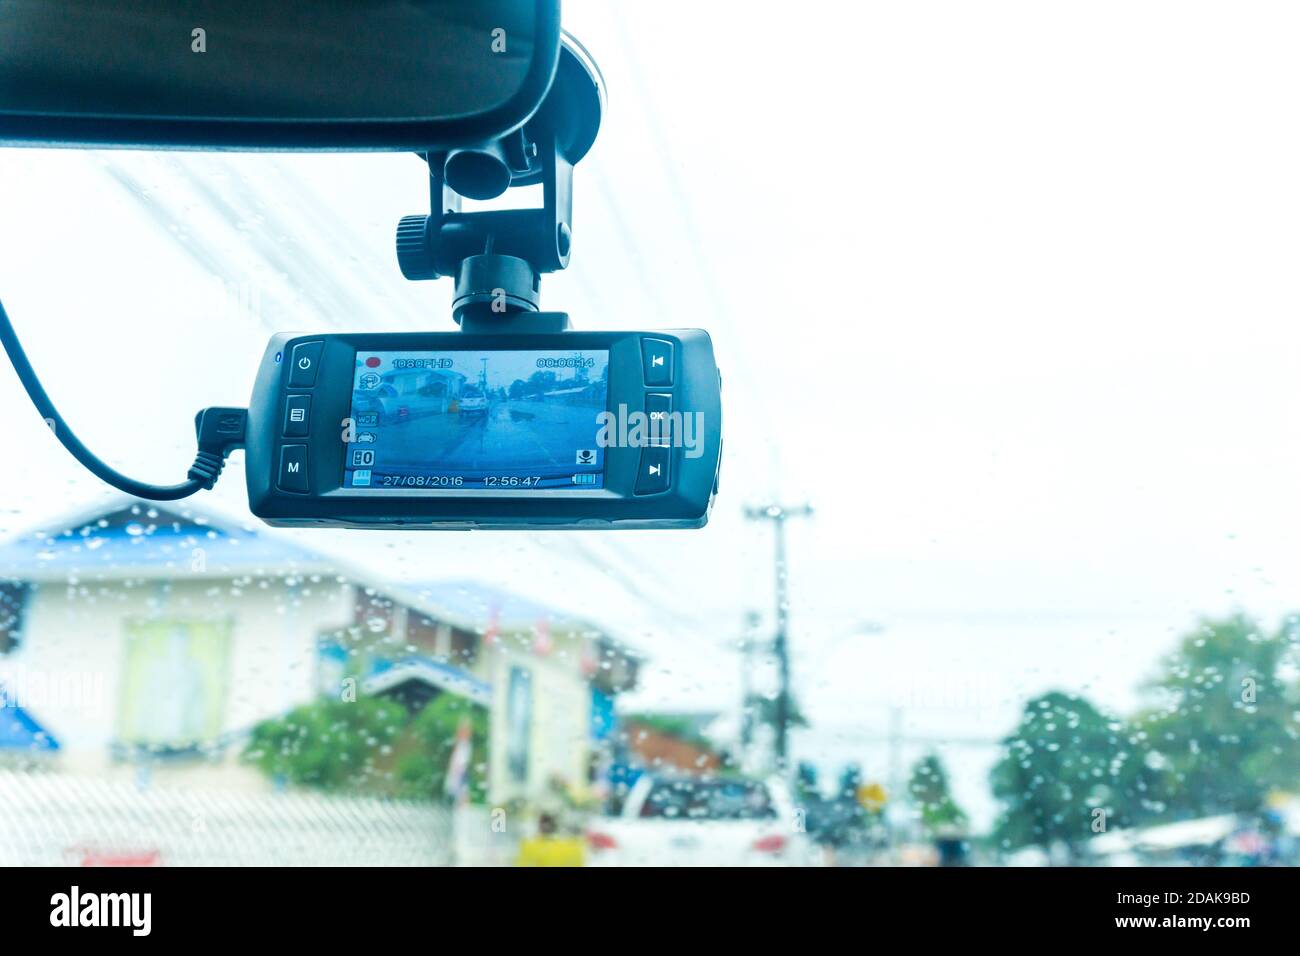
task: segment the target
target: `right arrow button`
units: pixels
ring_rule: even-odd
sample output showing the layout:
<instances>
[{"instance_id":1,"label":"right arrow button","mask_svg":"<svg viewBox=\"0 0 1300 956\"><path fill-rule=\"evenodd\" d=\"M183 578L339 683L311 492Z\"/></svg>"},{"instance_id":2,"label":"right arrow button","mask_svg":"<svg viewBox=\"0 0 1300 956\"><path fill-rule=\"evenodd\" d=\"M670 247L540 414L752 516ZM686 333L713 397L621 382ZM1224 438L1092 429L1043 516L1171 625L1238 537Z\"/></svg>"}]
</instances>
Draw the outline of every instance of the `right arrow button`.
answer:
<instances>
[{"instance_id":1,"label":"right arrow button","mask_svg":"<svg viewBox=\"0 0 1300 956\"><path fill-rule=\"evenodd\" d=\"M671 448L662 446L650 446L642 449L635 491L638 495L659 493L668 490L670 483Z\"/></svg>"}]
</instances>

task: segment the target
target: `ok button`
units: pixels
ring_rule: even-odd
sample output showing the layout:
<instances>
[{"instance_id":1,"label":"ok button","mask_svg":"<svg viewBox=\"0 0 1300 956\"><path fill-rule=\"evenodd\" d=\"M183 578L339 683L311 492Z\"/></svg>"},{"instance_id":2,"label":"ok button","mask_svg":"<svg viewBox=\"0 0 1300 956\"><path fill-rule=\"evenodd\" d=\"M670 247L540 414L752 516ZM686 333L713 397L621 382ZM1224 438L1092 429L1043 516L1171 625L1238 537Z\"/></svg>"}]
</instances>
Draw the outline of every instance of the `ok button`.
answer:
<instances>
[{"instance_id":1,"label":"ok button","mask_svg":"<svg viewBox=\"0 0 1300 956\"><path fill-rule=\"evenodd\" d=\"M292 350L289 381L289 387L309 388L314 386L323 343L318 341L296 345Z\"/></svg>"}]
</instances>

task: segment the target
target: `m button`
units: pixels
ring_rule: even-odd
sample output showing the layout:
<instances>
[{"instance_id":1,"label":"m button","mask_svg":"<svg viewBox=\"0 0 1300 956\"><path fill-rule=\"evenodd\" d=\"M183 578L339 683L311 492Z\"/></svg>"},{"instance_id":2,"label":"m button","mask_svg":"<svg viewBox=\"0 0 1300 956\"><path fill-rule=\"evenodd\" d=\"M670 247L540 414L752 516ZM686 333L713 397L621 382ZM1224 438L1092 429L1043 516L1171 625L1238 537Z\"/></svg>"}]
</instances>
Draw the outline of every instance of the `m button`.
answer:
<instances>
[{"instance_id":1,"label":"m button","mask_svg":"<svg viewBox=\"0 0 1300 956\"><path fill-rule=\"evenodd\" d=\"M635 490L636 495L659 493L668 490L670 483L671 448L662 446L650 446L642 449Z\"/></svg>"},{"instance_id":2,"label":"m button","mask_svg":"<svg viewBox=\"0 0 1300 956\"><path fill-rule=\"evenodd\" d=\"M307 469L307 446L302 444L283 446L281 450L278 485L281 491L304 494L309 492Z\"/></svg>"}]
</instances>

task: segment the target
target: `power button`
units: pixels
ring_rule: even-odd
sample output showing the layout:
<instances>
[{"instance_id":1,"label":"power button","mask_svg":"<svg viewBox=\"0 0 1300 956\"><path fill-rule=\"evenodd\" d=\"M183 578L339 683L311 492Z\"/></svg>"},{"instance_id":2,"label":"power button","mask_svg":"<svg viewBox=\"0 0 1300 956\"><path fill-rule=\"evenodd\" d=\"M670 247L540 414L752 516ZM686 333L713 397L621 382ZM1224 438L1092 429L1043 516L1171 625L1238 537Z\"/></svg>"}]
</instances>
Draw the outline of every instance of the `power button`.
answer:
<instances>
[{"instance_id":1,"label":"power button","mask_svg":"<svg viewBox=\"0 0 1300 956\"><path fill-rule=\"evenodd\" d=\"M297 388L309 388L314 386L323 345L320 341L297 344L291 352L289 386Z\"/></svg>"}]
</instances>

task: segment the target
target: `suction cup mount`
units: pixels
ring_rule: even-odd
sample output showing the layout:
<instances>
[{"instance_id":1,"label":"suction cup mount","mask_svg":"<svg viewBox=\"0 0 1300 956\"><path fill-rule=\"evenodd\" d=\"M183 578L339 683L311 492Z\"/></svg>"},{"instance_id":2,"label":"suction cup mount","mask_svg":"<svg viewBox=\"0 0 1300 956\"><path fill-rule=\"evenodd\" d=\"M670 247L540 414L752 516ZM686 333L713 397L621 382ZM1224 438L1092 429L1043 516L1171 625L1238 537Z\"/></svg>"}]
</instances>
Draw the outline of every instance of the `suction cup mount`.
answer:
<instances>
[{"instance_id":1,"label":"suction cup mount","mask_svg":"<svg viewBox=\"0 0 1300 956\"><path fill-rule=\"evenodd\" d=\"M605 107L604 83L598 68L582 45L565 33L552 87L536 113L522 126L494 141L470 147L422 154L430 173L431 215L405 216L398 225L396 242L399 265L405 277L414 281L454 276L453 318L467 331L550 331L568 328L566 313L539 313L541 274L566 269L572 251L572 170L594 143ZM510 188L541 183L543 190L542 208L462 211L462 198L488 200L500 197Z\"/></svg>"}]
</instances>

